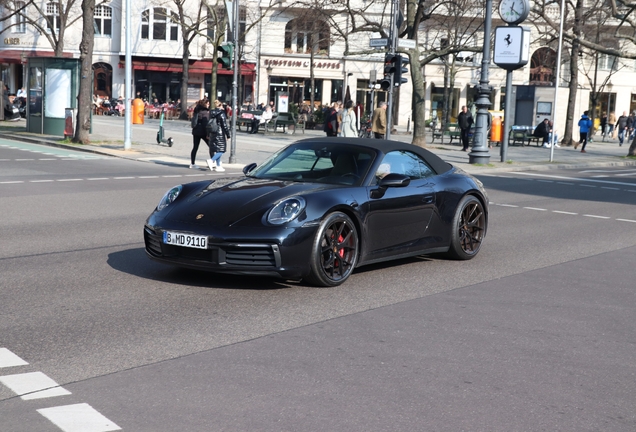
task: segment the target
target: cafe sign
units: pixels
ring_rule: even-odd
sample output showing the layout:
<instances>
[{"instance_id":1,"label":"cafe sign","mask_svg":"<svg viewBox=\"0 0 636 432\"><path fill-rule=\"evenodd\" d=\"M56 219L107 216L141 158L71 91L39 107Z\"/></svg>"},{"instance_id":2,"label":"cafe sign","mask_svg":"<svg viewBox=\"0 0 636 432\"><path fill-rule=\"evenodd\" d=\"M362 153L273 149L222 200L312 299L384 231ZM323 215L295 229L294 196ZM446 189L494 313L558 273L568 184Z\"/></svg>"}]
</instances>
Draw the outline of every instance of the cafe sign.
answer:
<instances>
[{"instance_id":1,"label":"cafe sign","mask_svg":"<svg viewBox=\"0 0 636 432\"><path fill-rule=\"evenodd\" d=\"M277 67L300 68L308 68L310 64L310 61L300 60L293 60L271 59L265 59L264 62L265 66ZM339 62L327 61L322 62L318 61L313 63L313 67L317 69L340 69L341 65Z\"/></svg>"}]
</instances>

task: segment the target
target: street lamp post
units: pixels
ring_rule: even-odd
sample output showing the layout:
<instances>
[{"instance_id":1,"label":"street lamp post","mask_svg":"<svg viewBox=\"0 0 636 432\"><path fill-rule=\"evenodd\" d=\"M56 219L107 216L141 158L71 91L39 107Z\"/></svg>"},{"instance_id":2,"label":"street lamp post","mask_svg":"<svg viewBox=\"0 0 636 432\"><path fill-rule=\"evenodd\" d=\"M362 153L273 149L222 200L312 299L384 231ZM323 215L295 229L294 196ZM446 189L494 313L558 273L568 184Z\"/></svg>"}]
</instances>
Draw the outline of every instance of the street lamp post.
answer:
<instances>
[{"instance_id":1,"label":"street lamp post","mask_svg":"<svg viewBox=\"0 0 636 432\"><path fill-rule=\"evenodd\" d=\"M490 157L488 146L488 122L489 114L488 110L491 105L489 98L493 88L489 85L489 66L491 59L491 45L490 41L491 35L492 0L486 0L486 5L484 29L484 36L483 55L481 69L480 82L477 88L478 92L478 97L474 104L478 107L472 150L469 156L469 164L485 164L489 163Z\"/></svg>"},{"instance_id":2,"label":"street lamp post","mask_svg":"<svg viewBox=\"0 0 636 432\"><path fill-rule=\"evenodd\" d=\"M613 85L611 81L609 81L606 86L608 91L607 113L608 117L611 110L611 94L613 87Z\"/></svg>"}]
</instances>

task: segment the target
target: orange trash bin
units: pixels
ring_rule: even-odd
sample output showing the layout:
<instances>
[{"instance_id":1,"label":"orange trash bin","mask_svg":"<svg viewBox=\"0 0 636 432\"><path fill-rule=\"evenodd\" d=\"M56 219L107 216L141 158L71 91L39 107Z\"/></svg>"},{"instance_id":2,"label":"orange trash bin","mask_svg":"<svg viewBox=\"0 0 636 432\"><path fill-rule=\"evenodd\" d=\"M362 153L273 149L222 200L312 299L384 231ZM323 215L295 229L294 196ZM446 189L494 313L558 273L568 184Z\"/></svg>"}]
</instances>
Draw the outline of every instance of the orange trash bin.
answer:
<instances>
[{"instance_id":1,"label":"orange trash bin","mask_svg":"<svg viewBox=\"0 0 636 432\"><path fill-rule=\"evenodd\" d=\"M492 121L490 139L491 142L501 142L502 140L502 122L501 117L497 116L493 116Z\"/></svg>"},{"instance_id":2,"label":"orange trash bin","mask_svg":"<svg viewBox=\"0 0 636 432\"><path fill-rule=\"evenodd\" d=\"M132 101L132 124L144 124L145 114L145 108L143 100L137 98Z\"/></svg>"}]
</instances>

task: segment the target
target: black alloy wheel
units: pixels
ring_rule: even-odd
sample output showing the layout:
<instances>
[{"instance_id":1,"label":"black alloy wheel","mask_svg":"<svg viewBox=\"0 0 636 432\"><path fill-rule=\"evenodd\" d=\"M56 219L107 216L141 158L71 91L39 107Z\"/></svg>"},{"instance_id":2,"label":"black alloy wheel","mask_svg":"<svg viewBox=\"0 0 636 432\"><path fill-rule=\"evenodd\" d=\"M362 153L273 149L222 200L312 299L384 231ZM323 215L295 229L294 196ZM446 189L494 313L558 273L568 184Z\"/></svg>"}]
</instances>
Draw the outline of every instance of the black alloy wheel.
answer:
<instances>
[{"instance_id":1,"label":"black alloy wheel","mask_svg":"<svg viewBox=\"0 0 636 432\"><path fill-rule=\"evenodd\" d=\"M486 217L484 209L480 200L473 196L465 196L459 203L453 222L453 231L451 237L451 244L448 254L452 259L469 260L476 256L480 249L486 232Z\"/></svg>"},{"instance_id":2,"label":"black alloy wheel","mask_svg":"<svg viewBox=\"0 0 636 432\"><path fill-rule=\"evenodd\" d=\"M340 285L350 276L357 262L358 257L359 241L357 230L350 218L345 213L335 212L328 215L322 222L316 234L310 260L311 266L310 274L304 279L315 285L327 287Z\"/></svg>"}]
</instances>

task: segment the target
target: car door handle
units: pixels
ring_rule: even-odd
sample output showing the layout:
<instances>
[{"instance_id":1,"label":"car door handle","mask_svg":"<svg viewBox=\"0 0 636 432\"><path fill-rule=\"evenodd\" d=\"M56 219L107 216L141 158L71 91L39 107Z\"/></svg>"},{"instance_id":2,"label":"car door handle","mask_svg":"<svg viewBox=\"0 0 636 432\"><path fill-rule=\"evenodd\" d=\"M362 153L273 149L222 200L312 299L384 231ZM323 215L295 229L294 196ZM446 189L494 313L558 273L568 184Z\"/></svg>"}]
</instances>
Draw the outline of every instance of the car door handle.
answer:
<instances>
[{"instance_id":1,"label":"car door handle","mask_svg":"<svg viewBox=\"0 0 636 432\"><path fill-rule=\"evenodd\" d=\"M432 203L434 202L434 198L433 195L425 195L424 197L423 195L422 201L425 203Z\"/></svg>"}]
</instances>

